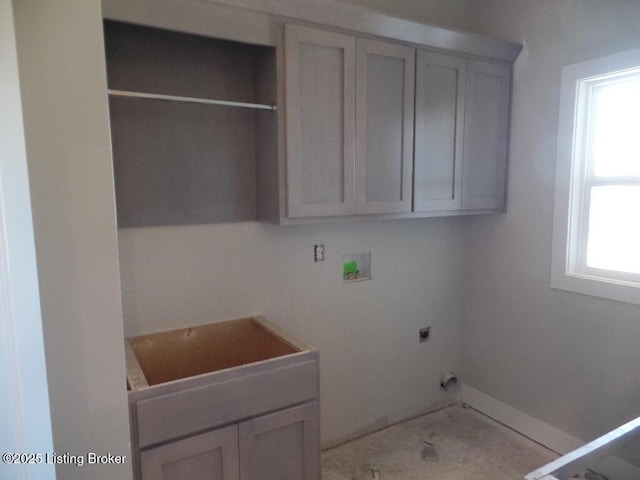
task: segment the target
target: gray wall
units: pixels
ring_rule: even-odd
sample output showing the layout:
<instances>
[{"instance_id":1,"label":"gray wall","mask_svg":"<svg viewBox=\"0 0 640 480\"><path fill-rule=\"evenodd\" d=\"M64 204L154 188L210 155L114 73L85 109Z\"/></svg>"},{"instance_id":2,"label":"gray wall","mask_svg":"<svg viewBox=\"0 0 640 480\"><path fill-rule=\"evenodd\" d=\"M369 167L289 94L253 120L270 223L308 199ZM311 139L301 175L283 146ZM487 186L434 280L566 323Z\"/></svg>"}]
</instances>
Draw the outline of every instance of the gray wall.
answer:
<instances>
[{"instance_id":1,"label":"gray wall","mask_svg":"<svg viewBox=\"0 0 640 480\"><path fill-rule=\"evenodd\" d=\"M15 33L24 125L24 144L26 148L34 232L54 449L59 454L83 455L88 452L130 456L130 447L125 380L123 335L108 120L105 69L101 30L101 6L99 0L13 0ZM55 467L59 479L131 479L131 464L129 460L125 465L89 465L60 464ZM18 206L10 204L5 207L14 215ZM38 403L26 407L37 409Z\"/></svg>"},{"instance_id":2,"label":"gray wall","mask_svg":"<svg viewBox=\"0 0 640 480\"><path fill-rule=\"evenodd\" d=\"M125 333L131 335L259 313L319 348L321 355L321 410L323 443L328 444L367 428L400 420L453 400L438 387L441 373L458 368L464 260L463 218L276 227L254 223L122 229L119 234ZM431 23L463 25L471 18L467 9L469 0L416 2L407 0L392 3L353 2ZM341 278L342 254L371 250L373 280L344 285ZM327 259L324 263L313 264L313 243L325 243ZM428 344L418 344L418 328L433 326L433 338Z\"/></svg>"},{"instance_id":3,"label":"gray wall","mask_svg":"<svg viewBox=\"0 0 640 480\"><path fill-rule=\"evenodd\" d=\"M341 0L349 3L376 10L391 15L429 24L439 25L462 30L472 30L476 17L476 6L474 0L398 0L391 1L387 0Z\"/></svg>"},{"instance_id":4,"label":"gray wall","mask_svg":"<svg viewBox=\"0 0 640 480\"><path fill-rule=\"evenodd\" d=\"M464 243L461 219L430 219L313 226L274 226L251 223L219 225L120 229L119 236L124 313L126 333L130 335L261 313L280 326L319 348L321 356L321 394L323 443L331 442L379 422L394 422L450 400L439 388L440 373L459 367L462 275L464 268ZM373 280L349 284L342 284L342 254L371 251ZM433 338L426 344L418 344L418 328L429 325L433 326ZM325 243L326 262L313 263L313 243Z\"/></svg>"},{"instance_id":5,"label":"gray wall","mask_svg":"<svg viewBox=\"0 0 640 480\"><path fill-rule=\"evenodd\" d=\"M13 12L11 0L0 0L0 118L0 218L0 386L0 452L45 452L53 450L53 445L41 317L39 305L38 283L24 135ZM8 464L1 462L0 477L50 480L55 478L54 466L45 464L36 465Z\"/></svg>"},{"instance_id":6,"label":"gray wall","mask_svg":"<svg viewBox=\"0 0 640 480\"><path fill-rule=\"evenodd\" d=\"M479 5L481 16L480 32L520 42L525 46L515 66L507 215L488 218L471 219L467 225L467 260L463 349L463 380L483 392L581 439L590 439L633 417L640 415L640 385L638 374L640 360L640 307L551 289L549 285L553 204L561 65L640 46L640 3L636 1L590 0L483 0Z\"/></svg>"}]
</instances>

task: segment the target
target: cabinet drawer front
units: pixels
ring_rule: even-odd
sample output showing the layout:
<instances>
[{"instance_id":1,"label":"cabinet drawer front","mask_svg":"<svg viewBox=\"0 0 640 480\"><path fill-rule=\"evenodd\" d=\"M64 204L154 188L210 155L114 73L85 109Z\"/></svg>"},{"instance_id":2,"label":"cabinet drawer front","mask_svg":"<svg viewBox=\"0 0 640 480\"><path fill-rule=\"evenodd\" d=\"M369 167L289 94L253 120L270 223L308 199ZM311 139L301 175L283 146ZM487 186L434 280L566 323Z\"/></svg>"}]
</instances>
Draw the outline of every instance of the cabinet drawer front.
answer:
<instances>
[{"instance_id":1,"label":"cabinet drawer front","mask_svg":"<svg viewBox=\"0 0 640 480\"><path fill-rule=\"evenodd\" d=\"M295 365L283 366L254 373L231 379L189 389L182 391L141 400L135 404L139 447L143 448L157 443L204 430L299 403L315 399L318 395L318 366L316 361L306 361Z\"/></svg>"}]
</instances>

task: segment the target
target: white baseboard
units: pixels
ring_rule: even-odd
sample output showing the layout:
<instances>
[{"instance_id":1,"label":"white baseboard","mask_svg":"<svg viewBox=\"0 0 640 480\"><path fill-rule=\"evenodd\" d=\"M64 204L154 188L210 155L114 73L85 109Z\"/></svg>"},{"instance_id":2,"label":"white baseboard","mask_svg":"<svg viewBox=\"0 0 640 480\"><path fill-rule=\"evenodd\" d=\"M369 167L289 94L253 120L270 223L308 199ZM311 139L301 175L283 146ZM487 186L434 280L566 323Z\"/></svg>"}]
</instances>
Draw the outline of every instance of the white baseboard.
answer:
<instances>
[{"instance_id":1,"label":"white baseboard","mask_svg":"<svg viewBox=\"0 0 640 480\"><path fill-rule=\"evenodd\" d=\"M556 452L563 455L585 444L576 438L543 422L532 417L463 383L462 388L462 401L475 409Z\"/></svg>"}]
</instances>

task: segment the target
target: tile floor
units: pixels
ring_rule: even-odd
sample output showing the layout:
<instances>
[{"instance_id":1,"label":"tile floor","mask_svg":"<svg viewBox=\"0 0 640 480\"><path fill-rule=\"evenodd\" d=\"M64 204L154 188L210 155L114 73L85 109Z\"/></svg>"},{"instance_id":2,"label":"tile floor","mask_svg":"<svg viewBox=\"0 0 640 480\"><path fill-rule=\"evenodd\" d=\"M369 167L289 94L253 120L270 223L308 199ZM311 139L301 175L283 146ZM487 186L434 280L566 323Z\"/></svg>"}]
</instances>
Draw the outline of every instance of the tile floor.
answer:
<instances>
[{"instance_id":1,"label":"tile floor","mask_svg":"<svg viewBox=\"0 0 640 480\"><path fill-rule=\"evenodd\" d=\"M419 417L324 451L322 455L322 480L502 480L523 479L524 475L556 458L557 454L472 409L457 405Z\"/></svg>"}]
</instances>

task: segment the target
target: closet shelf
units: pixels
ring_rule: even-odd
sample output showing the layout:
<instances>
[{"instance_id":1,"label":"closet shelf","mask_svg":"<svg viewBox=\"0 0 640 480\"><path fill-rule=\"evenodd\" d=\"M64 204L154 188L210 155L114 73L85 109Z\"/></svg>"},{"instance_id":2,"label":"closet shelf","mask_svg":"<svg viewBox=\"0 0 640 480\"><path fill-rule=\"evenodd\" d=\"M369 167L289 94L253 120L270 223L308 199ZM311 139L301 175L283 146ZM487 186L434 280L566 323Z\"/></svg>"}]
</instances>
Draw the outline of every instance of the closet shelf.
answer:
<instances>
[{"instance_id":1,"label":"closet shelf","mask_svg":"<svg viewBox=\"0 0 640 480\"><path fill-rule=\"evenodd\" d=\"M116 96L136 98L180 102L224 106L267 110L276 111L276 106L274 105L240 102L222 100L204 99L200 98L179 96L156 94L150 93L108 89L109 95Z\"/></svg>"}]
</instances>

